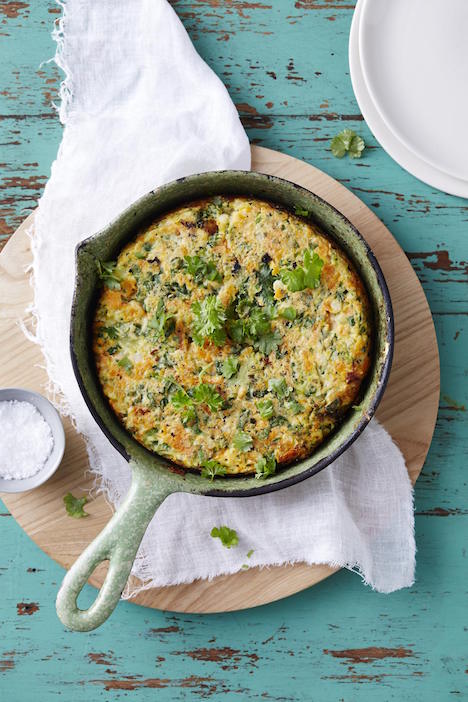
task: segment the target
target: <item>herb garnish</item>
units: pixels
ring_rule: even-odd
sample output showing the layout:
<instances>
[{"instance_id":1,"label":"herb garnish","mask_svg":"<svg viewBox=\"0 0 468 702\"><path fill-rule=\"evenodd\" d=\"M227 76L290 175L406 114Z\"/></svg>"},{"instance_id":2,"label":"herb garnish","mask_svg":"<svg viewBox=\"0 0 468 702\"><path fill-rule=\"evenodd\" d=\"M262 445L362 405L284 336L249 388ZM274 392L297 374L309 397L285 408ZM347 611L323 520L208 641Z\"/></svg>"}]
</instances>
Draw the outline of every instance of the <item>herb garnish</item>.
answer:
<instances>
[{"instance_id":1,"label":"herb garnish","mask_svg":"<svg viewBox=\"0 0 468 702\"><path fill-rule=\"evenodd\" d=\"M225 359L222 363L222 374L227 380L233 377L237 374L239 367L239 361L237 358L230 356Z\"/></svg>"},{"instance_id":2,"label":"herb garnish","mask_svg":"<svg viewBox=\"0 0 468 702\"><path fill-rule=\"evenodd\" d=\"M192 389L192 396L195 403L200 404L206 404L213 412L221 408L223 404L223 399L211 384L202 383Z\"/></svg>"},{"instance_id":3,"label":"herb garnish","mask_svg":"<svg viewBox=\"0 0 468 702\"><path fill-rule=\"evenodd\" d=\"M148 323L148 327L153 331L156 338L160 339L165 337L174 329L175 323L174 315L170 315L166 313L163 301L160 299L157 305L156 312Z\"/></svg>"},{"instance_id":4,"label":"herb garnish","mask_svg":"<svg viewBox=\"0 0 468 702\"><path fill-rule=\"evenodd\" d=\"M251 436L247 433L243 431L238 431L235 435L233 440L233 444L235 448L239 451L243 453L251 450L253 446L253 440Z\"/></svg>"},{"instance_id":5,"label":"herb garnish","mask_svg":"<svg viewBox=\"0 0 468 702\"><path fill-rule=\"evenodd\" d=\"M276 394L278 398L282 399L289 395L289 389L284 378L276 379L278 378L270 378L268 382L268 389Z\"/></svg>"},{"instance_id":6,"label":"herb garnish","mask_svg":"<svg viewBox=\"0 0 468 702\"><path fill-rule=\"evenodd\" d=\"M269 418L273 415L274 409L273 404L271 400L265 399L267 400L262 400L257 403L257 407L261 417L265 419Z\"/></svg>"},{"instance_id":7,"label":"herb garnish","mask_svg":"<svg viewBox=\"0 0 468 702\"><path fill-rule=\"evenodd\" d=\"M290 321L294 321L296 318L297 314L296 310L292 307L284 307L279 310L279 316L286 319Z\"/></svg>"},{"instance_id":8,"label":"herb garnish","mask_svg":"<svg viewBox=\"0 0 468 702\"><path fill-rule=\"evenodd\" d=\"M83 510L84 506L88 501L86 497L78 498L74 497L72 493L68 492L63 498L66 509L68 515L74 518L80 518L89 516L89 514Z\"/></svg>"},{"instance_id":9,"label":"herb garnish","mask_svg":"<svg viewBox=\"0 0 468 702\"><path fill-rule=\"evenodd\" d=\"M277 348L283 339L277 331L272 330L271 325L271 320L274 313L267 308L259 308L253 300L253 302L242 300L236 307L235 311L243 316L236 318L232 316L227 325L229 335L236 343L252 345L256 349L267 355Z\"/></svg>"},{"instance_id":10,"label":"herb garnish","mask_svg":"<svg viewBox=\"0 0 468 702\"><path fill-rule=\"evenodd\" d=\"M106 262L96 261L98 272L100 278L109 289L114 290L119 290L121 287L120 283L121 279L121 274L117 270L116 266L117 266L116 262L110 261Z\"/></svg>"},{"instance_id":11,"label":"herb garnish","mask_svg":"<svg viewBox=\"0 0 468 702\"><path fill-rule=\"evenodd\" d=\"M365 148L365 141L351 129L345 129L334 137L331 141L330 147L333 155L338 158L342 158L347 152L351 158L360 158Z\"/></svg>"},{"instance_id":12,"label":"herb garnish","mask_svg":"<svg viewBox=\"0 0 468 702\"><path fill-rule=\"evenodd\" d=\"M255 478L260 479L265 478L276 473L276 461L273 455L268 455L267 457L263 456L259 458L256 464L256 471Z\"/></svg>"},{"instance_id":13,"label":"herb garnish","mask_svg":"<svg viewBox=\"0 0 468 702\"><path fill-rule=\"evenodd\" d=\"M288 269L284 268L280 270L281 281L287 286L290 292L294 292L301 291L307 288L317 288L319 284L322 269L325 262L316 253L312 253L309 249L305 249L303 256L303 267L297 266L296 268Z\"/></svg>"},{"instance_id":14,"label":"herb garnish","mask_svg":"<svg viewBox=\"0 0 468 702\"><path fill-rule=\"evenodd\" d=\"M232 529L227 526L221 526L219 527L213 527L210 533L211 537L220 539L223 546L229 548L237 546L239 541L238 536L236 531Z\"/></svg>"},{"instance_id":15,"label":"herb garnish","mask_svg":"<svg viewBox=\"0 0 468 702\"><path fill-rule=\"evenodd\" d=\"M226 467L221 464L215 460L209 460L204 462L201 474L202 478L208 478L212 483L216 476L221 476L225 475L227 471Z\"/></svg>"},{"instance_id":16,"label":"herb garnish","mask_svg":"<svg viewBox=\"0 0 468 702\"><path fill-rule=\"evenodd\" d=\"M218 271L215 264L212 260L204 260L200 255L190 256L184 256L184 262L183 267L189 275L191 275L196 283L202 283L206 280L220 282L222 281L222 276Z\"/></svg>"},{"instance_id":17,"label":"herb garnish","mask_svg":"<svg viewBox=\"0 0 468 702\"><path fill-rule=\"evenodd\" d=\"M194 315L193 328L193 337L197 344L202 345L206 339L213 341L218 346L223 345L226 339L226 332L224 328L224 324L226 320L226 311L215 295L212 295L205 298L201 301L197 301L192 304L192 310Z\"/></svg>"},{"instance_id":18,"label":"herb garnish","mask_svg":"<svg viewBox=\"0 0 468 702\"><path fill-rule=\"evenodd\" d=\"M295 206L294 208L296 216L309 217L310 214L308 210Z\"/></svg>"},{"instance_id":19,"label":"herb garnish","mask_svg":"<svg viewBox=\"0 0 468 702\"><path fill-rule=\"evenodd\" d=\"M118 365L123 368L126 372L130 372L133 368L133 364L129 359L127 356L125 356L118 361Z\"/></svg>"},{"instance_id":20,"label":"herb garnish","mask_svg":"<svg viewBox=\"0 0 468 702\"><path fill-rule=\"evenodd\" d=\"M171 395L171 401L177 411L182 413L182 423L185 425L197 424L197 415L195 405L207 405L211 411L217 411L223 406L223 399L210 384L201 383L187 392L180 387Z\"/></svg>"}]
</instances>

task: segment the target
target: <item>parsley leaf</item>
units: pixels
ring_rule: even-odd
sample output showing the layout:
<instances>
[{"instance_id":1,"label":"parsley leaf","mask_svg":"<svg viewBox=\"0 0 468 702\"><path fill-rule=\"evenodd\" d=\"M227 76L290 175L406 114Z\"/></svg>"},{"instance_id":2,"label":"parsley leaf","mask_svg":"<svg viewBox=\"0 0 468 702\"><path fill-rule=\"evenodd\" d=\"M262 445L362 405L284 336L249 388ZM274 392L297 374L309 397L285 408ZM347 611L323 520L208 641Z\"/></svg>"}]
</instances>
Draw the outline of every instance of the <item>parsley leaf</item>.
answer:
<instances>
[{"instance_id":1,"label":"parsley leaf","mask_svg":"<svg viewBox=\"0 0 468 702\"><path fill-rule=\"evenodd\" d=\"M296 415L300 413L304 409L302 405L294 399L292 399L286 403L286 408L294 415Z\"/></svg>"},{"instance_id":2,"label":"parsley leaf","mask_svg":"<svg viewBox=\"0 0 468 702\"><path fill-rule=\"evenodd\" d=\"M319 284L321 273L324 263L324 261L316 254L307 249L304 251L303 258L304 263L303 267L297 266L296 268L288 269L284 268L280 270L280 276L282 281L288 288L290 292L296 292L301 291L307 288L317 288Z\"/></svg>"},{"instance_id":3,"label":"parsley leaf","mask_svg":"<svg viewBox=\"0 0 468 702\"><path fill-rule=\"evenodd\" d=\"M206 280L220 282L222 281L222 276L218 271L215 264L212 260L206 260L196 254L195 256L185 256L183 267L189 275L191 275L196 283L202 283Z\"/></svg>"},{"instance_id":4,"label":"parsley leaf","mask_svg":"<svg viewBox=\"0 0 468 702\"><path fill-rule=\"evenodd\" d=\"M129 359L127 356L125 356L118 361L118 365L121 367L128 373L133 369L133 364Z\"/></svg>"},{"instance_id":5,"label":"parsley leaf","mask_svg":"<svg viewBox=\"0 0 468 702\"><path fill-rule=\"evenodd\" d=\"M221 476L225 475L227 471L226 467L221 464L215 460L208 460L203 464L203 468L201 474L202 478L208 478L212 483L216 476Z\"/></svg>"},{"instance_id":6,"label":"parsley leaf","mask_svg":"<svg viewBox=\"0 0 468 702\"><path fill-rule=\"evenodd\" d=\"M201 383L192 390L193 401L199 404L206 404L213 412L221 408L223 404L223 399L211 384Z\"/></svg>"},{"instance_id":7,"label":"parsley leaf","mask_svg":"<svg viewBox=\"0 0 468 702\"><path fill-rule=\"evenodd\" d=\"M183 413L183 424L195 423L197 416L194 408L194 404L206 404L213 411L220 409L223 404L223 398L217 392L212 385L202 383L186 392L183 388L179 388L171 395L171 401L176 410Z\"/></svg>"},{"instance_id":8,"label":"parsley leaf","mask_svg":"<svg viewBox=\"0 0 468 702\"><path fill-rule=\"evenodd\" d=\"M338 158L342 158L347 152L351 158L360 158L362 153L365 148L365 141L352 130L348 129L345 129L337 135L331 140L330 147L333 155Z\"/></svg>"},{"instance_id":9,"label":"parsley leaf","mask_svg":"<svg viewBox=\"0 0 468 702\"><path fill-rule=\"evenodd\" d=\"M116 326L110 326L106 327L104 326L100 328L100 332L102 332L106 334L110 339L117 340L119 337L119 332Z\"/></svg>"},{"instance_id":10,"label":"parsley leaf","mask_svg":"<svg viewBox=\"0 0 468 702\"><path fill-rule=\"evenodd\" d=\"M236 547L239 541L238 536L236 531L226 526L221 526L219 527L215 527L211 530L210 534L212 538L219 538L222 544L227 548Z\"/></svg>"},{"instance_id":11,"label":"parsley leaf","mask_svg":"<svg viewBox=\"0 0 468 702\"><path fill-rule=\"evenodd\" d=\"M277 379L275 378L270 378L268 382L268 389L276 394L278 398L282 399L289 395L289 389L284 378Z\"/></svg>"},{"instance_id":12,"label":"parsley leaf","mask_svg":"<svg viewBox=\"0 0 468 702\"><path fill-rule=\"evenodd\" d=\"M261 417L267 419L273 415L274 409L272 401L268 399L262 400L257 403L257 407Z\"/></svg>"},{"instance_id":13,"label":"parsley leaf","mask_svg":"<svg viewBox=\"0 0 468 702\"><path fill-rule=\"evenodd\" d=\"M157 338L164 338L172 331L175 325L174 319L174 315L169 315L166 313L163 301L159 299L155 314L148 323L148 327L152 330Z\"/></svg>"},{"instance_id":14,"label":"parsley leaf","mask_svg":"<svg viewBox=\"0 0 468 702\"><path fill-rule=\"evenodd\" d=\"M296 318L297 314L296 310L292 307L284 307L286 308L281 308L279 311L279 315L284 318L290 321L294 321Z\"/></svg>"},{"instance_id":15,"label":"parsley leaf","mask_svg":"<svg viewBox=\"0 0 468 702\"><path fill-rule=\"evenodd\" d=\"M282 338L278 331L269 331L268 333L264 334L254 341L254 347L258 350L265 355L269 355L273 351L277 349L281 342Z\"/></svg>"},{"instance_id":16,"label":"parsley leaf","mask_svg":"<svg viewBox=\"0 0 468 702\"><path fill-rule=\"evenodd\" d=\"M114 290L119 290L121 287L120 283L121 279L121 274L117 271L116 266L117 266L116 262L110 261L106 262L96 261L98 272L100 278L109 289Z\"/></svg>"},{"instance_id":17,"label":"parsley leaf","mask_svg":"<svg viewBox=\"0 0 468 702\"><path fill-rule=\"evenodd\" d=\"M269 455L265 457L263 456L259 458L256 464L256 472L255 477L258 479L265 478L276 473L276 461L273 455Z\"/></svg>"},{"instance_id":18,"label":"parsley leaf","mask_svg":"<svg viewBox=\"0 0 468 702\"><path fill-rule=\"evenodd\" d=\"M235 448L239 451L243 453L251 450L253 446L253 440L251 436L247 433L243 431L238 431L235 435L233 440L233 444Z\"/></svg>"},{"instance_id":19,"label":"parsley leaf","mask_svg":"<svg viewBox=\"0 0 468 702\"><path fill-rule=\"evenodd\" d=\"M272 330L271 324L271 320L274 315L274 310L268 307L259 307L256 302L242 299L235 305L235 312L241 316L241 318L230 317L227 327L229 335L235 343L252 345L256 349L266 355L270 353L280 345L282 338L279 332Z\"/></svg>"},{"instance_id":20,"label":"parsley leaf","mask_svg":"<svg viewBox=\"0 0 468 702\"><path fill-rule=\"evenodd\" d=\"M193 337L198 345L203 345L205 339L212 340L216 345L220 346L224 344L226 337L224 326L226 319L226 311L215 295L212 295L205 298L201 301L197 301L192 304L192 310L194 315L193 328Z\"/></svg>"},{"instance_id":21,"label":"parsley leaf","mask_svg":"<svg viewBox=\"0 0 468 702\"><path fill-rule=\"evenodd\" d=\"M181 388L179 388L173 393L171 397L171 401L174 406L176 410L180 411L184 409L188 406L192 405L193 402L191 397Z\"/></svg>"},{"instance_id":22,"label":"parsley leaf","mask_svg":"<svg viewBox=\"0 0 468 702\"><path fill-rule=\"evenodd\" d=\"M227 380L233 377L237 374L239 367L239 360L234 357L227 357L222 364L222 374Z\"/></svg>"},{"instance_id":23,"label":"parsley leaf","mask_svg":"<svg viewBox=\"0 0 468 702\"><path fill-rule=\"evenodd\" d=\"M68 492L63 498L63 501L65 505L68 515L75 518L80 518L89 516L89 514L83 510L84 506L88 501L86 497L78 498L74 497L72 493Z\"/></svg>"},{"instance_id":24,"label":"parsley leaf","mask_svg":"<svg viewBox=\"0 0 468 702\"><path fill-rule=\"evenodd\" d=\"M308 210L295 206L294 209L296 215L299 216L305 217L309 217L310 214Z\"/></svg>"}]
</instances>

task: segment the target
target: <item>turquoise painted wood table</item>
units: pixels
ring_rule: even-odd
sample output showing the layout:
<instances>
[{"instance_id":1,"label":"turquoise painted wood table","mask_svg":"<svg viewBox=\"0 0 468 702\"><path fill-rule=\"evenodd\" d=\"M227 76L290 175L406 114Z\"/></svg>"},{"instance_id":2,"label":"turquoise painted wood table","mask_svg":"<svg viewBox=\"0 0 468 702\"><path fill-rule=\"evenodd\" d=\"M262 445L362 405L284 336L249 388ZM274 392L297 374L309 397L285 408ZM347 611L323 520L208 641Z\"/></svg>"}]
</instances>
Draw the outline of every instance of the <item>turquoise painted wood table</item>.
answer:
<instances>
[{"instance_id":1,"label":"turquoise painted wood table","mask_svg":"<svg viewBox=\"0 0 468 702\"><path fill-rule=\"evenodd\" d=\"M442 399L435 437L415 493L418 554L417 577L414 587L385 597L363 586L357 576L343 571L310 590L262 608L222 615L177 615L121 604L111 620L98 630L86 635L65 631L55 615L54 599L64 572L30 541L4 507L0 522L0 695L1 699L40 702L60 697L68 701L134 699L180 700L185 699L326 701L435 700L468 699L468 495L467 486L468 432L466 408L468 400L467 346L468 342L468 202L433 190L401 170L376 143L361 117L350 84L346 47L354 4L348 0L268 0L257 2L237 0L172 0L199 52L226 83L252 141L303 158L339 180L361 197L389 227L407 253L425 289L434 316L440 348L442 371ZM3 243L33 208L46 182L62 132L52 101L56 100L60 76L54 64L43 62L55 52L49 31L60 10L52 0L33 3L8 0L0 2L0 162L0 236ZM368 148L362 161L335 160L328 149L329 139L347 125L365 137Z\"/></svg>"}]
</instances>

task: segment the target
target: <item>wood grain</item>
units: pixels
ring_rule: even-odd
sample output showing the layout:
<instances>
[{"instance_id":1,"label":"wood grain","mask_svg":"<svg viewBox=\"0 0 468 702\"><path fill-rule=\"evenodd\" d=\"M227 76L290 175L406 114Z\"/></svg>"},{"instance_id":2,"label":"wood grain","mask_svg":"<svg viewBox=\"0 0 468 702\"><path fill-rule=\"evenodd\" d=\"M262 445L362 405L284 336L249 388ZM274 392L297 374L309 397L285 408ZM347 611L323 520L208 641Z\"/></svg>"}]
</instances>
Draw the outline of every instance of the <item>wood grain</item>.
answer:
<instances>
[{"instance_id":1,"label":"wood grain","mask_svg":"<svg viewBox=\"0 0 468 702\"><path fill-rule=\"evenodd\" d=\"M411 480L415 482L422 468L431 441L436 419L439 395L439 364L437 344L432 319L423 290L406 256L383 223L354 195L342 185L316 168L284 154L260 147L252 147L253 169L282 177L309 188L339 209L356 225L372 247L381 265L389 285L395 312L396 343L394 363L388 387L377 415L404 453ZM29 493L3 496L3 500L20 525L45 552L65 567L69 566L109 519L111 510L102 496L91 500L88 507L91 518L78 523L67 516L63 507L62 496L69 490L77 494L92 487L92 477L86 474L87 459L83 440L65 418L67 448L60 471L47 484ZM134 602L149 607L182 612L212 612L237 610L277 600L315 584L337 571L326 566L300 564L259 570L255 568L232 575L185 585L147 590L134 598ZM3 342L0 369L0 385L20 385L44 392L47 375L41 366L42 356L39 348L24 337L17 320L25 316L25 309L31 300L32 292L25 270L31 257L26 230L33 220L29 217L7 244L0 256L0 331ZM97 586L102 584L104 569L97 569L89 582Z\"/></svg>"}]
</instances>

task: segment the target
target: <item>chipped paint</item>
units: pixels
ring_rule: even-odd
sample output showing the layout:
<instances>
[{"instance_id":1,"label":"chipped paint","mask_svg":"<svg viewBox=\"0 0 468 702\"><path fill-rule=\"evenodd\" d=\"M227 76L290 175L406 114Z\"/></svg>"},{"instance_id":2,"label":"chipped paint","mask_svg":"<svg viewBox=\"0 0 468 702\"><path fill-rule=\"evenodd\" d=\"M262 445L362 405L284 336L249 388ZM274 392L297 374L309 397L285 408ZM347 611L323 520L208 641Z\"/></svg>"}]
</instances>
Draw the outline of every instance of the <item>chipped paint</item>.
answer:
<instances>
[{"instance_id":1,"label":"chipped paint","mask_svg":"<svg viewBox=\"0 0 468 702\"><path fill-rule=\"evenodd\" d=\"M27 615L31 616L32 615L39 610L39 606L37 602L31 602L29 603L25 602L21 602L16 604L17 610L17 614L20 616Z\"/></svg>"},{"instance_id":2,"label":"chipped paint","mask_svg":"<svg viewBox=\"0 0 468 702\"><path fill-rule=\"evenodd\" d=\"M19 1L15 0L10 0L5 2L0 2L0 14L3 14L6 18L11 19L17 19L20 15L21 12L29 8L29 3Z\"/></svg>"},{"instance_id":3,"label":"chipped paint","mask_svg":"<svg viewBox=\"0 0 468 702\"><path fill-rule=\"evenodd\" d=\"M221 668L224 670L234 669L238 668L241 661L246 661L251 665L255 666L259 660L259 656L255 653L244 652L227 646L220 648L200 648L189 651L175 651L173 655L186 656L193 660L217 663L221 664Z\"/></svg>"},{"instance_id":4,"label":"chipped paint","mask_svg":"<svg viewBox=\"0 0 468 702\"><path fill-rule=\"evenodd\" d=\"M400 646L396 648L378 647L372 647L338 650L332 650L324 649L324 653L332 656L336 658L344 659L349 662L354 664L361 663L369 663L377 660L381 660L387 658L398 658L398 659L411 657L415 655L412 649Z\"/></svg>"},{"instance_id":5,"label":"chipped paint","mask_svg":"<svg viewBox=\"0 0 468 702\"><path fill-rule=\"evenodd\" d=\"M118 678L90 680L91 684L103 686L106 691L117 690L122 690L133 691L142 688L156 689L173 688L178 688L189 689L205 696L211 695L222 690L223 684L210 677L205 677L193 675L181 679L159 678L142 678L138 676L125 676L119 679Z\"/></svg>"}]
</instances>

